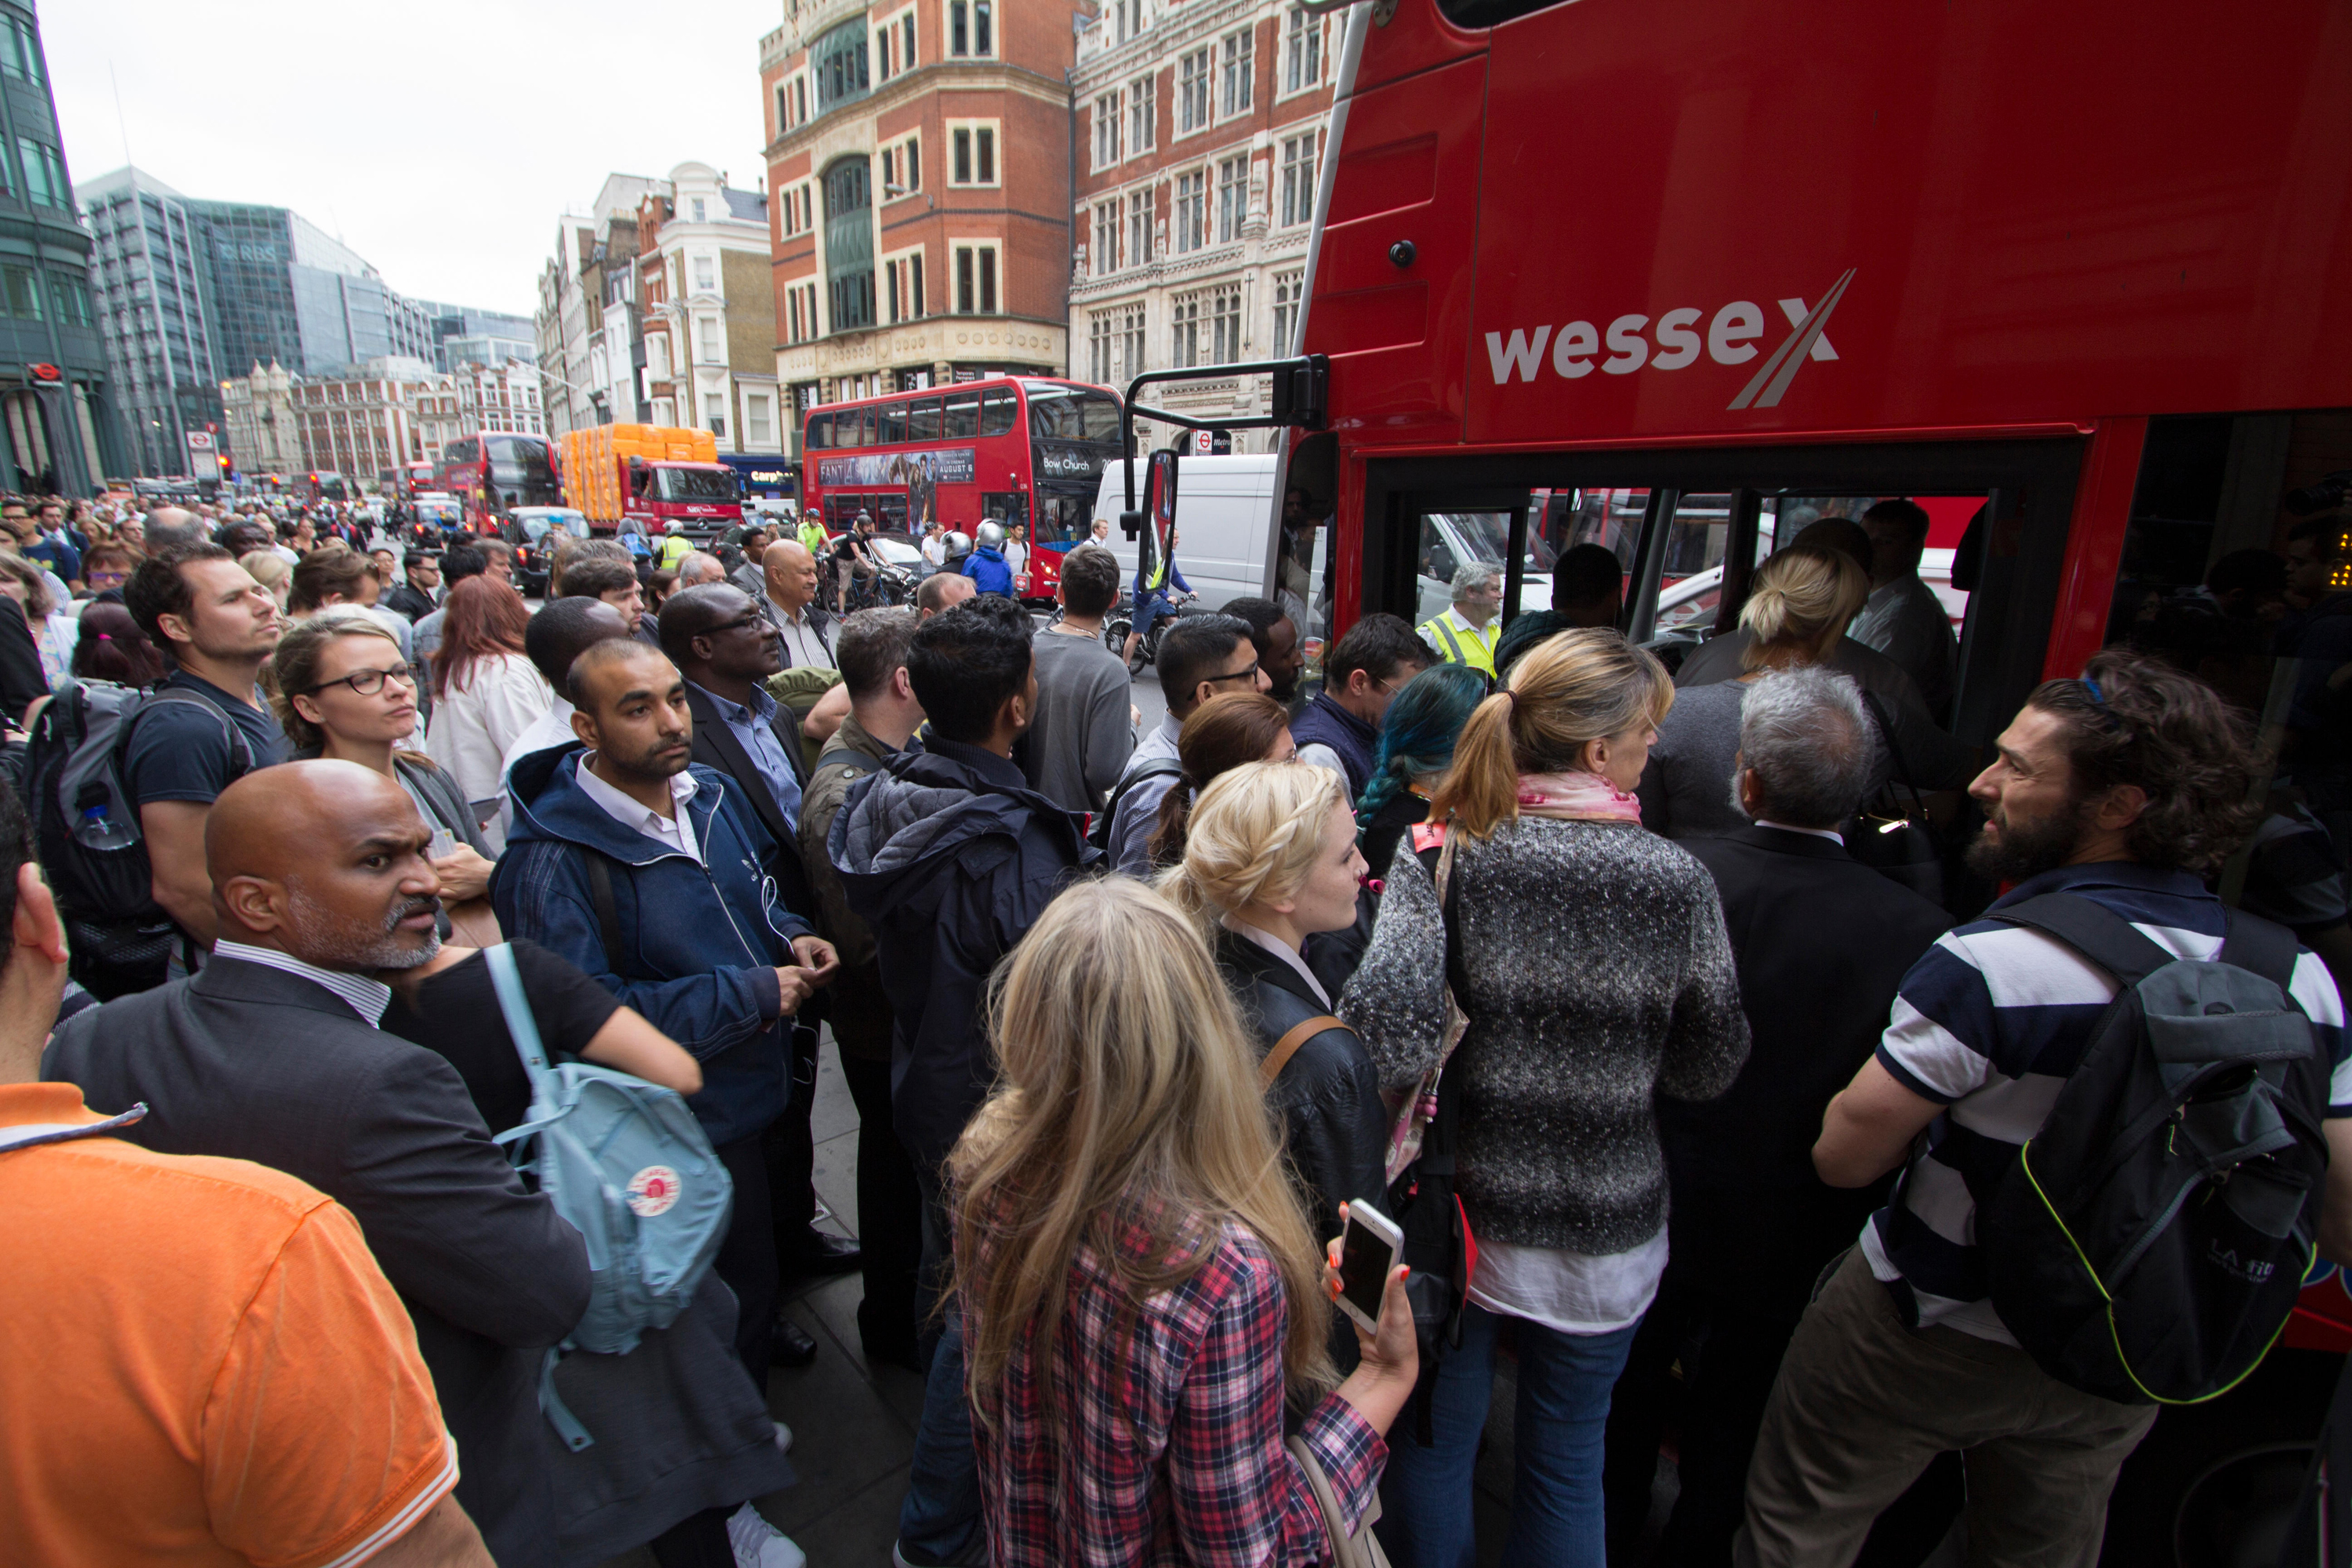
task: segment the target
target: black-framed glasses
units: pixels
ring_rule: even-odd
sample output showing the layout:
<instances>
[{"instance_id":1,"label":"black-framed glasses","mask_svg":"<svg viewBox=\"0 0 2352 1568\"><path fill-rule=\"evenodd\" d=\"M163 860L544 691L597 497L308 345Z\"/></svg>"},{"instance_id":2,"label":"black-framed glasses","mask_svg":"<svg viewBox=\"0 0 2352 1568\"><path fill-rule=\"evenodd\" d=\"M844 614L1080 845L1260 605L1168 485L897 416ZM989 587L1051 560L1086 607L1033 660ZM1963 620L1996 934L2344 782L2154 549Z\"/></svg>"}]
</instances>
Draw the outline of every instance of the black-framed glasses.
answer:
<instances>
[{"instance_id":1,"label":"black-framed glasses","mask_svg":"<svg viewBox=\"0 0 2352 1568\"><path fill-rule=\"evenodd\" d=\"M1261 668L1258 662L1254 663L1242 670L1203 678L1212 683L1240 680L1255 683Z\"/></svg>"},{"instance_id":2,"label":"black-framed glasses","mask_svg":"<svg viewBox=\"0 0 2352 1568\"><path fill-rule=\"evenodd\" d=\"M318 683L310 688L307 694L315 695L332 686L344 686L357 696L367 697L379 694L389 679L413 689L416 683L415 675L405 665L385 668L361 669L339 679Z\"/></svg>"}]
</instances>

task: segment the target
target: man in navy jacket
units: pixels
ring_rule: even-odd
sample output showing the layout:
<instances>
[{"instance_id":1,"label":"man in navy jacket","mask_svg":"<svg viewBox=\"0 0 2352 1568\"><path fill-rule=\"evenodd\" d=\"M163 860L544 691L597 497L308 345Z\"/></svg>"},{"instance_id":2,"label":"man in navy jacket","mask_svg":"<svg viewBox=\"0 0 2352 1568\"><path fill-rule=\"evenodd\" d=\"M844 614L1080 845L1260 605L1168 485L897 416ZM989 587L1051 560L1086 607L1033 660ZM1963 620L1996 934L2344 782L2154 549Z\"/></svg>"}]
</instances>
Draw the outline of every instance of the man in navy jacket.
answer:
<instances>
[{"instance_id":1,"label":"man in navy jacket","mask_svg":"<svg viewBox=\"0 0 2352 1568\"><path fill-rule=\"evenodd\" d=\"M715 1267L740 1300L737 1347L756 1384L766 1385L779 1279L761 1135L788 1101L785 1035L791 1015L838 969L834 949L780 901L772 870L778 848L738 789L716 771L690 763L692 725L685 681L660 652L630 638L595 643L575 660L566 679L575 732L588 749L542 752L519 761L509 779L515 824L493 882L492 898L504 931L535 941L588 972L699 1060L705 1087L688 1101L735 1182L736 1204Z\"/></svg>"}]
</instances>

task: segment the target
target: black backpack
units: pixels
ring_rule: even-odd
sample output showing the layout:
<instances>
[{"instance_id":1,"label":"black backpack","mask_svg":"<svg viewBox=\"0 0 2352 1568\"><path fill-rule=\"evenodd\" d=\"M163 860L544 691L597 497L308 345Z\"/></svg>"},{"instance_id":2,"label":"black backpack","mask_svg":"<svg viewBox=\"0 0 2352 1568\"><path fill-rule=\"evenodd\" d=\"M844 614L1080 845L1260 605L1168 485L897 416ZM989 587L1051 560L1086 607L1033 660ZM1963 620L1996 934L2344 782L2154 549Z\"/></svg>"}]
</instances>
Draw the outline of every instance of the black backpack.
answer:
<instances>
[{"instance_id":1,"label":"black backpack","mask_svg":"<svg viewBox=\"0 0 2352 1568\"><path fill-rule=\"evenodd\" d=\"M2047 933L2109 973L2119 985L2038 1133L2011 1158L1969 1175L1993 1308L2045 1373L2074 1388L2125 1404L2190 1404L2219 1396L2252 1371L2284 1325L2315 1254L2317 1204L2328 1161L2322 1128L2330 1077L2308 1019L2287 997L2298 944L2285 928L2232 910L2223 948L2211 961L2177 959L2119 916L2081 896L2051 893L1991 916Z\"/></svg>"},{"instance_id":2,"label":"black backpack","mask_svg":"<svg viewBox=\"0 0 2352 1568\"><path fill-rule=\"evenodd\" d=\"M1150 761L1120 780L1113 790L1104 809L1092 816L1085 835L1087 843L1108 855L1113 850L1112 832L1120 805L1139 785L1149 780L1163 778L1180 779L1182 773L1181 763L1174 757Z\"/></svg>"},{"instance_id":3,"label":"black backpack","mask_svg":"<svg viewBox=\"0 0 2352 1568\"><path fill-rule=\"evenodd\" d=\"M152 897L152 875L138 805L125 784L121 770L131 733L141 717L163 705L194 706L213 716L223 727L230 750L230 782L252 769L254 758L243 732L230 717L201 695L173 689L149 689L68 679L61 682L31 727L22 792L35 827L37 853L53 889L68 940L70 976L102 1001L162 984L179 929Z\"/></svg>"}]
</instances>

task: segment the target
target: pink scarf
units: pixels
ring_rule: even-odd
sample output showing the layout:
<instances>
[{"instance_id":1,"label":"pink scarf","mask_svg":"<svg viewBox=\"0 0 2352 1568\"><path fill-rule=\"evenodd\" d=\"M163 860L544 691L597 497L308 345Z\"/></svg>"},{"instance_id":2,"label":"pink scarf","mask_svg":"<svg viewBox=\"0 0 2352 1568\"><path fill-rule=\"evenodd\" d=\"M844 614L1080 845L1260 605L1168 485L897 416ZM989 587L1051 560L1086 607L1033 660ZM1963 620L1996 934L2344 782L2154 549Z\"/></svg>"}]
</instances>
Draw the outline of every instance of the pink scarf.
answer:
<instances>
[{"instance_id":1,"label":"pink scarf","mask_svg":"<svg viewBox=\"0 0 2352 1568\"><path fill-rule=\"evenodd\" d=\"M1565 820L1621 821L1638 825L1642 818L1637 796L1620 792L1605 777L1580 770L1562 773L1521 773L1517 786L1517 805L1521 815Z\"/></svg>"}]
</instances>

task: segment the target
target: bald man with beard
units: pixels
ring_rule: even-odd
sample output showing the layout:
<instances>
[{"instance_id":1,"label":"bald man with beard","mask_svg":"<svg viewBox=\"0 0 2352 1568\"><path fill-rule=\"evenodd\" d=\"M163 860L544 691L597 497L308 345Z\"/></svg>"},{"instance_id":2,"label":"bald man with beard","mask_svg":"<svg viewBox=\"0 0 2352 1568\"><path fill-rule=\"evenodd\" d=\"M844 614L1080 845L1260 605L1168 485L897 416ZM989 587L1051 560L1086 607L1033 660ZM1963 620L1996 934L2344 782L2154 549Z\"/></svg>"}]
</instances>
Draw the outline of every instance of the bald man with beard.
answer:
<instances>
[{"instance_id":1,"label":"bald man with beard","mask_svg":"<svg viewBox=\"0 0 2352 1568\"><path fill-rule=\"evenodd\" d=\"M323 760L293 763L245 775L220 794L205 826L205 847L220 939L199 974L79 1014L58 1030L43 1059L43 1078L79 1086L87 1104L111 1113L144 1102L150 1114L121 1135L157 1152L245 1158L301 1178L348 1207L409 1314L461 1462L457 1495L501 1568L557 1563L558 1521L536 1389L542 1352L570 1332L589 1301L589 1273L583 1243L546 1198L528 1190L489 1137L459 1075L444 1057L379 1030L390 992L379 974L414 969L437 952L438 881L426 856L433 839L406 794L388 778L353 763Z\"/></svg>"}]
</instances>

